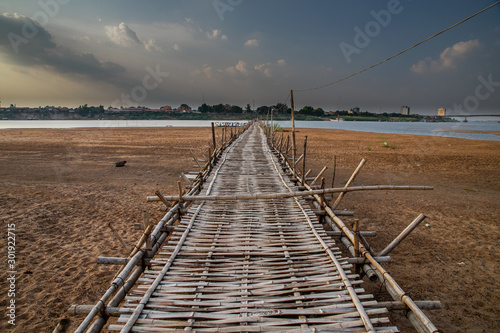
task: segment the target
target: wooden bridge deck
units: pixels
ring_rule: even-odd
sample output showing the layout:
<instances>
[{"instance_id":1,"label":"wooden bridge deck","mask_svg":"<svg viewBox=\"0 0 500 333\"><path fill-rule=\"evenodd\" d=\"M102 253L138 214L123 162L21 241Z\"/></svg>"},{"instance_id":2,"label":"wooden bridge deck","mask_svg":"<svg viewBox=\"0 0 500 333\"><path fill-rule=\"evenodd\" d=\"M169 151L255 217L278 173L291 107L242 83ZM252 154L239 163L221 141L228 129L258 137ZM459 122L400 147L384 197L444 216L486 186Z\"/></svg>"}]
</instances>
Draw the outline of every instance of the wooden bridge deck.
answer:
<instances>
[{"instance_id":1,"label":"wooden bridge deck","mask_svg":"<svg viewBox=\"0 0 500 333\"><path fill-rule=\"evenodd\" d=\"M138 332L165 332L182 331L207 332L394 332L386 315L387 311L362 290L360 277L350 272L351 265L342 257L334 241L328 237L316 216L301 197L283 199L242 201L212 201L194 202L175 230L138 281L136 288L130 291L121 307L124 311L116 323L108 327L109 331ZM270 150L262 130L254 124L226 150L213 170L201 194L225 196L244 193L269 193L297 191Z\"/></svg>"}]
</instances>

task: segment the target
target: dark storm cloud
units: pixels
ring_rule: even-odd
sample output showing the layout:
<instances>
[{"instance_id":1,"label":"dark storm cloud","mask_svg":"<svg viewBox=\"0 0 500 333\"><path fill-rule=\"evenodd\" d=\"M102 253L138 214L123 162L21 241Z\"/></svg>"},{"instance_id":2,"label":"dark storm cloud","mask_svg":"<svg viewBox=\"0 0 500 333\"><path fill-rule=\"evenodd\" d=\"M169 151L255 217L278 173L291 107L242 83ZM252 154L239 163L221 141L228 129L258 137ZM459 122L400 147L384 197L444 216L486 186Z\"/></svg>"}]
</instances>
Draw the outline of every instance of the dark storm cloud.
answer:
<instances>
[{"instance_id":1,"label":"dark storm cloud","mask_svg":"<svg viewBox=\"0 0 500 333\"><path fill-rule=\"evenodd\" d=\"M55 43L51 34L37 22L27 17L17 14L4 14L0 16L0 53L4 55L4 59L14 64L29 67L47 67L52 71L71 76L110 83L119 86L123 86L128 81L126 77L126 69L121 65L111 62L98 60L92 53L77 53L69 48L60 46Z\"/></svg>"}]
</instances>

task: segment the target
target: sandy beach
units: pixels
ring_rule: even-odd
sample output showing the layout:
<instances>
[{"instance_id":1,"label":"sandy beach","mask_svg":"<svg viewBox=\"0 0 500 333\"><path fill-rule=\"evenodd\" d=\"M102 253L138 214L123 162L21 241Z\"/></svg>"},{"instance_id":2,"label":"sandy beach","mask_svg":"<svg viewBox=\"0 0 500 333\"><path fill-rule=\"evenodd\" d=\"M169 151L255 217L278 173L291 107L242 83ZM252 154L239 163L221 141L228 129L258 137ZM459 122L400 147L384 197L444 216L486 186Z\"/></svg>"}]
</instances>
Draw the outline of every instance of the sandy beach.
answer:
<instances>
[{"instance_id":1,"label":"sandy beach","mask_svg":"<svg viewBox=\"0 0 500 333\"><path fill-rule=\"evenodd\" d=\"M159 189L165 194L176 194L180 173L196 170L188 149L198 156L207 155L210 135L210 128L169 128L22 129L0 130L0 217L2 221L1 244L6 268L7 225L15 225L16 244L15 248L17 279L15 284L16 326L9 325L7 314L9 284L6 269L0 271L1 309L0 332L51 332L62 317L71 319L68 331L73 331L84 317L69 317L65 311L73 304L94 304L106 289L118 268L96 264L97 256L123 256L125 251L106 225L110 222L131 247L141 235L132 225L142 221L142 211L147 210L154 222L163 216L158 203L147 203L145 198ZM414 300L441 300L444 309L426 312L435 325L445 332L500 332L500 279L496 273L500 266L499 252L500 142L422 136L367 133L337 130L301 129L297 132L298 150L302 151L304 136L308 137L306 166L315 176L324 165L329 168L325 175L327 185L331 186L333 158L338 159L334 186L342 186L363 157L368 161L353 185L434 185L434 191L382 191L347 194L338 209L353 210L362 230L376 230L377 236L370 239L371 245L379 252L421 212L428 217L406 240L391 253L392 262L384 265ZM394 313L391 317L402 332L411 332L413 328ZM366 289L385 298L377 284ZM115 168L115 162L127 160L125 168Z\"/></svg>"}]
</instances>

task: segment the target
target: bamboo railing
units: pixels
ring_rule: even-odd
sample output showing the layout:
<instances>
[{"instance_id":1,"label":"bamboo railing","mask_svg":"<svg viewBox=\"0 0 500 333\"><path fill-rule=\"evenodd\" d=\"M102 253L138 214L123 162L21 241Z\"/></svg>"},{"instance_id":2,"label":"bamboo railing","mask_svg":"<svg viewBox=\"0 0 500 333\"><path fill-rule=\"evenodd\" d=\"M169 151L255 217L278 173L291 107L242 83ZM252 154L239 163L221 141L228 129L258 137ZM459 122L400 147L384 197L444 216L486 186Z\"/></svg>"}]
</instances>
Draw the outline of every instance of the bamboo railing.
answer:
<instances>
[{"instance_id":1,"label":"bamboo railing","mask_svg":"<svg viewBox=\"0 0 500 333\"><path fill-rule=\"evenodd\" d=\"M207 178L213 167L226 148L230 145L248 128L249 124L238 129L228 137L225 130L219 144L215 141L215 128L212 122L212 144L209 150L209 159L203 167L200 165L198 160L193 156L197 165L201 167L198 175L193 182L189 185L191 188L187 195L177 195L182 199L176 198L176 202L156 225L151 232L152 226L146 227L143 235L126 260L126 264L121 269L105 293L89 311L85 318L74 332L76 333L91 332L91 333L100 332L106 323L108 318L106 309L118 306L128 292L137 281L144 270L146 259L151 258L156 254L169 234L168 227L172 225L181 218L181 212L187 208L193 201L188 200L184 200L199 193L201 187ZM146 238L149 238L150 249L146 248ZM161 193L157 190L157 197L160 201Z\"/></svg>"},{"instance_id":2,"label":"bamboo railing","mask_svg":"<svg viewBox=\"0 0 500 333\"><path fill-rule=\"evenodd\" d=\"M419 305L426 309L441 309L441 303L437 301L414 301L404 291L395 280L380 263L372 252L359 243L358 238L359 234L350 229L346 225L334 212L336 208L347 192L366 190L433 190L428 186L362 186L356 187L350 186L366 161L363 159L351 176L344 188L337 188L314 190L307 183L305 175L305 161L303 165L302 172L298 169L293 154L290 162L287 148L282 151L282 145L277 144L273 135L268 135L268 142L282 164L288 171L291 177L305 189L304 196L314 196L313 206L325 212L325 220L334 232L340 233L342 241L351 254L364 258L362 265L358 265L371 280L380 280L393 299L398 303L398 309L404 308L407 317L418 332L432 333L440 332L423 312ZM413 230L426 218L421 213L406 229L383 250L377 255L381 257L389 253ZM330 204L321 196L328 193L340 193L331 206ZM295 197L300 196L300 193L289 193L288 195ZM292 140L295 140L295 131L292 129ZM434 306L425 306L432 303Z\"/></svg>"}]
</instances>

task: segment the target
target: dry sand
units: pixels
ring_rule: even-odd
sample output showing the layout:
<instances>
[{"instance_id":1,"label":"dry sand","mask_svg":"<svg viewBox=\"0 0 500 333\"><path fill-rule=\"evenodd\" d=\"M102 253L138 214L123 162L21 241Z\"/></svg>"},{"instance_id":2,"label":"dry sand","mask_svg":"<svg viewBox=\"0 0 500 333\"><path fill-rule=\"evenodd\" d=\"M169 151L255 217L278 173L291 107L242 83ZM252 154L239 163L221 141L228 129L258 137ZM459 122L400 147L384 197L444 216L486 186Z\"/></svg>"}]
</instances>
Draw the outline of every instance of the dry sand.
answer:
<instances>
[{"instance_id":1,"label":"dry sand","mask_svg":"<svg viewBox=\"0 0 500 333\"><path fill-rule=\"evenodd\" d=\"M135 243L139 236L132 224L142 221L142 210L148 210L155 222L162 216L157 203L146 203L144 198L159 189L166 194L175 193L180 172L194 170L188 148L200 156L207 151L211 131L207 128L117 128L113 129L32 129L0 130L0 218L2 222L2 247L4 262L7 254L7 224L15 224L16 242L16 327L7 324L8 287L5 268L0 273L0 332L51 332L60 318L66 317L65 310L72 304L93 304L107 288L117 269L111 266L98 266L95 262L98 255L122 256L122 247L108 230L107 223L111 222L129 245ZM337 156L336 186L343 185L361 159L366 158L368 162L354 184L434 185L435 191L349 193L338 208L354 210L363 230L377 230L377 237L371 239L372 247L381 251L419 212L427 215L428 228L422 225L391 253L394 262L385 265L407 293L414 299L441 300L444 309L426 312L436 326L446 332L500 332L499 227L500 176L498 170L500 159L500 142L482 141L422 136L365 133L335 130L299 130L297 137L301 148L304 135L308 136L307 168L316 173L325 165L331 167L333 155ZM411 332L410 326L395 314L391 316L402 332ZM74 330L83 317L71 317L70 330ZM378 285L366 287L384 298ZM116 168L114 162L127 159L125 168ZM331 183L331 168L326 175L327 185Z\"/></svg>"}]
</instances>

